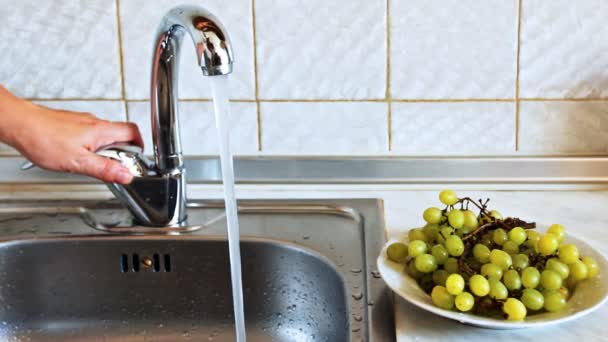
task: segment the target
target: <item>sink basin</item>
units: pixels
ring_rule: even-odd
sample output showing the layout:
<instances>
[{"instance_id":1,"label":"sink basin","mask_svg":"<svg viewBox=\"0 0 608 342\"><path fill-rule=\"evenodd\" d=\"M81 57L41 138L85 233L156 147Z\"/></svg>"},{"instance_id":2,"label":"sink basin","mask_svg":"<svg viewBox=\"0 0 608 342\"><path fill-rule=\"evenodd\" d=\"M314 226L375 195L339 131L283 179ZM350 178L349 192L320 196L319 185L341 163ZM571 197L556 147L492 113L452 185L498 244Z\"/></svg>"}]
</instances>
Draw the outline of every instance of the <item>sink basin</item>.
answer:
<instances>
[{"instance_id":1,"label":"sink basin","mask_svg":"<svg viewBox=\"0 0 608 342\"><path fill-rule=\"evenodd\" d=\"M0 208L0 340L20 341L235 341L227 242L221 204L212 202L190 202L190 221L203 226L200 230L186 234L168 235L119 235L95 230L84 223L83 216L114 224L129 217L124 210L112 202L74 203L4 203ZM242 266L248 341L388 341L395 340L389 292L375 275L373 261L383 241L383 226L376 231L371 223L379 219L376 201L354 201L347 206L306 203L267 203L259 201L240 204Z\"/></svg>"},{"instance_id":2,"label":"sink basin","mask_svg":"<svg viewBox=\"0 0 608 342\"><path fill-rule=\"evenodd\" d=\"M211 336L223 341L234 341L232 305L227 241L215 239L158 239L111 237L98 239L86 238L38 240L14 243L0 250L0 273L2 277L0 315L13 336L29 335L33 340L90 341L99 336L111 341L137 340L137 335L149 335L148 340L174 340L175 335L200 341ZM340 275L328 261L316 253L289 243L248 239L242 242L243 276L248 337L253 340L268 341L274 339L300 341L316 337L331 341L344 341L350 333L346 290Z\"/></svg>"}]
</instances>

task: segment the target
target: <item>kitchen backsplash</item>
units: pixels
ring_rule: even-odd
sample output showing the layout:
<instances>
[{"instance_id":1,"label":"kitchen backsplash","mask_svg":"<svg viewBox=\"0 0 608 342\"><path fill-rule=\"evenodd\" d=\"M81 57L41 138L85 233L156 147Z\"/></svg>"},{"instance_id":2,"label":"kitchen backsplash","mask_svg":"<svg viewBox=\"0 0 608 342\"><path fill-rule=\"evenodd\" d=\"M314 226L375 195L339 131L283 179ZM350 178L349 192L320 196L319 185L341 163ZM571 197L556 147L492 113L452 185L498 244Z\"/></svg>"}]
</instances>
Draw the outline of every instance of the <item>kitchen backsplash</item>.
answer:
<instances>
[{"instance_id":1,"label":"kitchen backsplash","mask_svg":"<svg viewBox=\"0 0 608 342\"><path fill-rule=\"evenodd\" d=\"M208 0L190 2L207 8L223 21L232 39L236 61L231 79L232 117L232 144L237 155L513 155L608 154L608 0ZM111 120L130 120L139 124L150 152L149 77L153 35L162 15L177 3L173 0L0 0L0 18L4 26L0 34L0 83L19 95L51 107L90 112ZM180 70L180 116L184 149L188 155L211 155L217 152L209 84L197 67L192 44L185 43ZM16 152L2 145L0 153L7 156Z\"/></svg>"}]
</instances>

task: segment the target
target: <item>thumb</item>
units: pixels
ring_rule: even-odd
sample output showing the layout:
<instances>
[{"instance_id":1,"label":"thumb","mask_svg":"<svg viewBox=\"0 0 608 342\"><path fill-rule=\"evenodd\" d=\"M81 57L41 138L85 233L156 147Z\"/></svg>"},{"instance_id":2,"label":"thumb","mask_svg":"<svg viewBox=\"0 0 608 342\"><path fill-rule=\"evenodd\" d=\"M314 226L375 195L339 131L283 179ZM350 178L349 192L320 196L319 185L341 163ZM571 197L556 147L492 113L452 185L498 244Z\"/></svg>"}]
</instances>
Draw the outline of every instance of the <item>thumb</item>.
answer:
<instances>
[{"instance_id":1,"label":"thumb","mask_svg":"<svg viewBox=\"0 0 608 342\"><path fill-rule=\"evenodd\" d=\"M129 170L117 161L113 160L91 153L84 156L77 161L74 170L70 171L77 173L90 176L106 182L110 182L123 184L127 184L131 182L133 177Z\"/></svg>"}]
</instances>

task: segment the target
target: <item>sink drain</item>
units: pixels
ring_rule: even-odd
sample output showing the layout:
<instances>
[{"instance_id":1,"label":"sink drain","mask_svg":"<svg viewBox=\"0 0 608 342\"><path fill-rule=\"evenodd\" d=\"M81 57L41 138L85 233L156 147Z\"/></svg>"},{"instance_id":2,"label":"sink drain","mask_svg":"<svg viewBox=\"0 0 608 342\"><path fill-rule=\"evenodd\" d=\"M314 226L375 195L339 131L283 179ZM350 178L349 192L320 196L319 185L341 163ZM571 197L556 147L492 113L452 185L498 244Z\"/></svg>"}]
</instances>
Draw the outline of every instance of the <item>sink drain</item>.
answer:
<instances>
[{"instance_id":1,"label":"sink drain","mask_svg":"<svg viewBox=\"0 0 608 342\"><path fill-rule=\"evenodd\" d=\"M140 258L139 254L135 253L131 254L127 254L123 253L120 257L120 271L123 273L135 272L136 273L140 271L140 269L150 269L154 272L171 272L172 268L171 261L171 257L168 253L163 255L156 253L151 256L153 257L145 256Z\"/></svg>"}]
</instances>

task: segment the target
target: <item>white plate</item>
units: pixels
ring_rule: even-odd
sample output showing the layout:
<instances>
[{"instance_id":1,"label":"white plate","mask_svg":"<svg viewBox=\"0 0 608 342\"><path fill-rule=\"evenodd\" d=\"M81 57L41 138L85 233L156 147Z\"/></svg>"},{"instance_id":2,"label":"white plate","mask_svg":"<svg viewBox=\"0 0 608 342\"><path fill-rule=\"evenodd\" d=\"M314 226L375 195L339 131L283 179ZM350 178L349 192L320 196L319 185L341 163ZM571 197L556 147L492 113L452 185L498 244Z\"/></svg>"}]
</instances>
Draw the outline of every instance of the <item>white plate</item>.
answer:
<instances>
[{"instance_id":1,"label":"white plate","mask_svg":"<svg viewBox=\"0 0 608 342\"><path fill-rule=\"evenodd\" d=\"M569 236L565 239L567 243L574 243L579 249L581 256L590 256L598 262L601 273L595 278L581 282L577 287L568 301L567 305L562 311L555 313L545 312L528 316L525 321L517 322L484 317L468 313L447 310L434 306L429 295L422 290L414 279L404 271L404 265L389 261L386 255L386 247L397 240L393 239L386 244L377 260L378 269L386 284L398 295L407 301L423 309L444 317L464 323L486 328L497 329L515 329L544 326L573 320L590 313L600 307L608 298L608 285L606 280L608 276L608 261L604 255L579 238Z\"/></svg>"}]
</instances>

